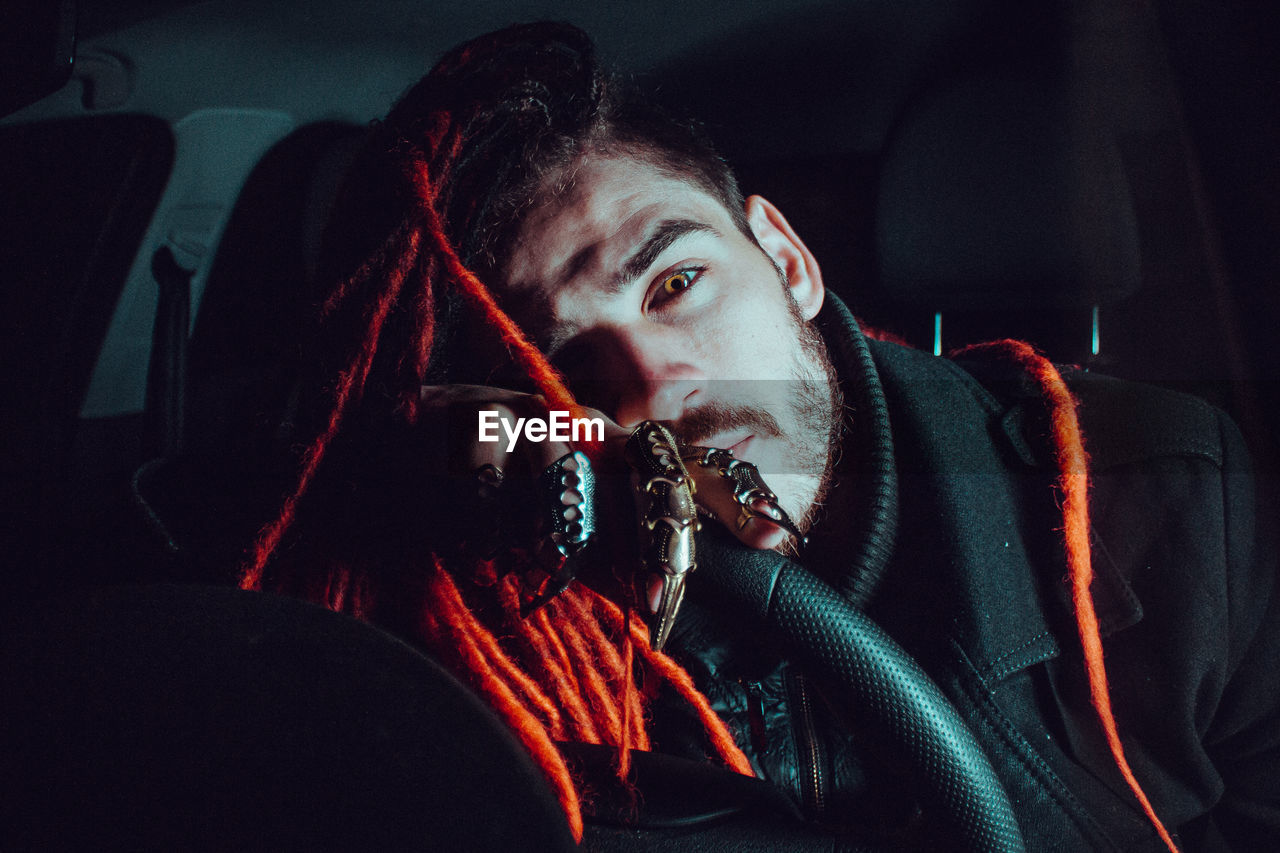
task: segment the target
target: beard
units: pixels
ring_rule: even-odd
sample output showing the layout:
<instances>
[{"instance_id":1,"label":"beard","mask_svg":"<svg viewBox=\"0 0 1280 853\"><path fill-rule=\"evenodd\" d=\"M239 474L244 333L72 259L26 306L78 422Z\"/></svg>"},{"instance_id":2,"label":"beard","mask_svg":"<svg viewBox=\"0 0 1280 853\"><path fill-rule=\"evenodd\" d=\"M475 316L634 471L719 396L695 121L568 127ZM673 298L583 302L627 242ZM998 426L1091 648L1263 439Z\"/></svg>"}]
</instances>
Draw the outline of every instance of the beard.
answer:
<instances>
[{"instance_id":1,"label":"beard","mask_svg":"<svg viewBox=\"0 0 1280 853\"><path fill-rule=\"evenodd\" d=\"M779 440L788 456L786 463L761 470L762 478L777 475L777 480L797 484L794 494L780 496L786 509L802 533L807 533L812 526L830 486L844 421L843 398L835 368L825 343L815 325L803 318L798 305L786 290L791 317L800 345L800 359L787 383L782 409L785 425L763 404L709 402L686 411L677 421L665 423L681 442L699 445L715 435L746 428L758 436ZM762 397L749 388L719 395L722 399L749 399ZM747 381L739 384L749 386L761 383Z\"/></svg>"},{"instance_id":2,"label":"beard","mask_svg":"<svg viewBox=\"0 0 1280 853\"><path fill-rule=\"evenodd\" d=\"M805 445L797 449L798 462L803 472L816 478L817 484L813 497L799 514L796 524L802 532L807 532L812 526L831 486L845 420L845 406L837 373L825 343L815 325L803 320L793 299L793 315L800 328L802 351L822 376L817 380L797 375L794 408L799 416Z\"/></svg>"}]
</instances>

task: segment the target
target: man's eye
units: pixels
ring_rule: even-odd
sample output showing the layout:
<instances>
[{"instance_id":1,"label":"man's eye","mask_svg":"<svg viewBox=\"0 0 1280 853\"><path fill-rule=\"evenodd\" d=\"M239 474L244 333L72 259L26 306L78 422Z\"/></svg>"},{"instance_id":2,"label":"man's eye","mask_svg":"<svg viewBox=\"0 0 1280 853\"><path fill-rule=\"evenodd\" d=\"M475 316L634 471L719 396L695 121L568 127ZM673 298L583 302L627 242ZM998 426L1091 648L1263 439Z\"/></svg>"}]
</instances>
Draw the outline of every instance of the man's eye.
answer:
<instances>
[{"instance_id":1,"label":"man's eye","mask_svg":"<svg viewBox=\"0 0 1280 853\"><path fill-rule=\"evenodd\" d=\"M663 298L673 297L677 295L691 287L702 273L704 268L687 268L676 271L661 281L658 297Z\"/></svg>"}]
</instances>

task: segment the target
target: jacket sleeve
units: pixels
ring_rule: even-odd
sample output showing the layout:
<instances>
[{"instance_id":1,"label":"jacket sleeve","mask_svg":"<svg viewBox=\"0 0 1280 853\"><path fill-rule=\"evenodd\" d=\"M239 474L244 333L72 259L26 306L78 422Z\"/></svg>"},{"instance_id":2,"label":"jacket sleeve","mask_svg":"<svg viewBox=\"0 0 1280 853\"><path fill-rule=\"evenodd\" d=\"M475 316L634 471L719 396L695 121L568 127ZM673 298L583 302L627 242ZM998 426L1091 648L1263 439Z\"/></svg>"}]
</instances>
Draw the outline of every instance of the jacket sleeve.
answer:
<instances>
[{"instance_id":1,"label":"jacket sleeve","mask_svg":"<svg viewBox=\"0 0 1280 853\"><path fill-rule=\"evenodd\" d=\"M1277 575L1275 478L1271 471L1254 474L1236 427L1220 414L1219 422L1223 438L1223 480L1225 516L1225 552L1227 556L1226 614L1228 637L1225 686L1201 743L1223 779L1223 795L1202 824L1187 827L1188 849L1228 848L1234 850L1272 849L1280 839L1280 597L1277 593Z\"/></svg>"},{"instance_id":2,"label":"jacket sleeve","mask_svg":"<svg viewBox=\"0 0 1280 853\"><path fill-rule=\"evenodd\" d=\"M1275 471L1255 469L1239 431L1228 415L1198 399L1159 388L1087 375L1072 376L1093 471L1092 521L1103 546L1094 552L1098 579L1119 578L1111 587L1095 585L1113 704L1134 772L1170 829L1176 829L1184 852L1280 849L1280 587L1277 581ZM1095 724L1076 727L1078 752L1114 790L1124 791L1118 776L1109 766ZM1123 617L1107 631L1108 607Z\"/></svg>"}]
</instances>

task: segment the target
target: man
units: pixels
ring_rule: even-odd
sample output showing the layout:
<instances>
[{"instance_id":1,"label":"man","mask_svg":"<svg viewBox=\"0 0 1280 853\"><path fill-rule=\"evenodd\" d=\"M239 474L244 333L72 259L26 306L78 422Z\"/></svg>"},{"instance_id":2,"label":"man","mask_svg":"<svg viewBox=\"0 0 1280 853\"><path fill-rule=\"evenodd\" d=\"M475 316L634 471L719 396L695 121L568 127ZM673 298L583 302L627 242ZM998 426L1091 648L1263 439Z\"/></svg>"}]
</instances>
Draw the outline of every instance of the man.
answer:
<instances>
[{"instance_id":1,"label":"man","mask_svg":"<svg viewBox=\"0 0 1280 853\"><path fill-rule=\"evenodd\" d=\"M243 584L298 592L410 632L467 673L485 669L477 688L518 729L537 714L555 742L561 713L591 689L571 663L547 676L546 696L520 709L519 690L484 686L577 653L565 612L613 613L623 669L604 680L627 695L610 715L623 734L599 740L698 756L742 749L754 770L789 794L810 819L841 835L917 841L912 801L871 758L877 747L846 727L837 684L805 662L810 651L715 592L720 551L706 539L690 547L694 500L709 535L723 529L752 549L785 551L852 607L864 608L918 660L964 716L1013 803L1029 849L1165 849L1173 832L1189 850L1251 845L1280 831L1280 697L1267 663L1280 649L1272 556L1254 529L1251 485L1239 437L1220 414L1188 398L1069 373L1082 424L1053 366L1013 344L954 363L866 339L847 309L825 291L819 265L778 209L761 197L741 198L731 174L697 134L619 89L598 69L585 36L565 26L534 25L485 36L450 53L371 134L330 229L330 266L344 282L327 303L318 398L298 486L260 539ZM653 620L654 639L688 672L727 728L659 695L639 730L631 670L626 609L638 601ZM606 421L604 441L589 445L512 427L558 410ZM553 621L512 664L498 647L550 614ZM501 632L454 630L503 607L524 617ZM625 458L638 473L639 495L606 487ZM1092 453L1092 517L1086 514L1081 429ZM414 548L449 569L417 582ZM473 574L493 593L482 607L464 588ZM403 595L427 585L421 610ZM1096 646L1106 641L1109 693ZM1135 411L1145 413L1143 434L1128 429ZM587 712L582 732L607 725Z\"/></svg>"}]
</instances>

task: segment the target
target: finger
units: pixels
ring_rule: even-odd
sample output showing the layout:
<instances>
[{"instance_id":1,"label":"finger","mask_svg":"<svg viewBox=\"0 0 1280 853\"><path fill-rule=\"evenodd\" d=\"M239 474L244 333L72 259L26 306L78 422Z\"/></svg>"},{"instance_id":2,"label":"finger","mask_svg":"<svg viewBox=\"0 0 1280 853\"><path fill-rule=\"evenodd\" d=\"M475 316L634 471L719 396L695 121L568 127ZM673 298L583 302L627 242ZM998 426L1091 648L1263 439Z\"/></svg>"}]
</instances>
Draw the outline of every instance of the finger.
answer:
<instances>
[{"instance_id":1,"label":"finger","mask_svg":"<svg viewBox=\"0 0 1280 853\"><path fill-rule=\"evenodd\" d=\"M681 448L681 454L696 488L695 497L702 512L717 520L747 546L759 549L778 549L790 541L803 544L803 537L780 504L776 495L767 485L756 467L748 462L734 458L731 451L686 445Z\"/></svg>"},{"instance_id":2,"label":"finger","mask_svg":"<svg viewBox=\"0 0 1280 853\"><path fill-rule=\"evenodd\" d=\"M592 462L568 441L563 441L547 427L552 423L545 401L534 395L474 385L422 386L419 398L437 421L448 425L449 468L463 491L460 506L469 510L461 531L467 547L479 556L495 560L500 574L520 573L526 590L534 591L525 602L527 612L558 594L586 563L581 554L597 533L602 514L600 492L618 488L616 506L630 508L631 502L620 483L599 490ZM601 413L589 410L577 414L600 419L606 441L598 448L606 478L612 485L627 432ZM601 543L586 558L594 566Z\"/></svg>"},{"instance_id":3,"label":"finger","mask_svg":"<svg viewBox=\"0 0 1280 853\"><path fill-rule=\"evenodd\" d=\"M465 424L466 416L455 409L451 409L453 416L451 420L456 428L450 435L455 441L460 439L465 452L459 455L463 459L465 471L474 471L485 465L494 465L506 475L511 466L508 460L512 453L507 449L510 443L502 441L503 427L513 427L518 421L518 416L510 406L495 401L475 407L476 414L483 413L491 417L484 418L483 422L494 422L498 427L492 430L473 431L468 442Z\"/></svg>"},{"instance_id":4,"label":"finger","mask_svg":"<svg viewBox=\"0 0 1280 853\"><path fill-rule=\"evenodd\" d=\"M596 478L589 457L566 442L548 439L546 430L525 434L523 441L515 439L521 420L545 418L547 410L541 398L523 396L509 399L506 405L486 404L486 411L494 411L511 441L504 449L507 470L502 487L505 543L518 559L523 554L526 569L530 563L535 571L523 578L531 595L523 601L522 612L527 615L561 593L578 573L581 555L597 532ZM478 449L474 460L483 463L487 452Z\"/></svg>"},{"instance_id":5,"label":"finger","mask_svg":"<svg viewBox=\"0 0 1280 853\"><path fill-rule=\"evenodd\" d=\"M537 554L542 544L539 539L555 530L555 519L580 510L560 506L550 495L547 472L574 450L565 442L521 440L520 428L527 419L545 411L536 400L525 395L507 398L507 402L458 403L456 396L451 409L455 422L466 420L471 411L487 416L488 422L497 425L486 434L476 433L459 437L463 446L453 467L462 469L459 473L472 480L485 496L495 491L500 493L501 536L503 543L532 555ZM575 506L585 500L577 491L561 489Z\"/></svg>"},{"instance_id":6,"label":"finger","mask_svg":"<svg viewBox=\"0 0 1280 853\"><path fill-rule=\"evenodd\" d=\"M503 574L514 570L518 562L510 552L514 547L530 555L535 554L539 532L545 525L529 508L542 505L536 501L532 484L535 474L546 468L557 448L515 444L503 440L504 436L513 434L528 410L528 403L521 397L507 397L508 403L457 401L468 391L451 385L437 402L449 401L450 442L449 465L451 480L459 491L457 501L466 514L461 527L462 540L473 553L486 559L497 559ZM487 439L468 424L476 413L484 413L497 425Z\"/></svg>"},{"instance_id":7,"label":"finger","mask_svg":"<svg viewBox=\"0 0 1280 853\"><path fill-rule=\"evenodd\" d=\"M478 426L478 415L496 405L504 406L521 417L536 418L546 421L550 412L543 397L505 389L479 385L454 384L450 385L425 385L420 387L419 398L423 407L429 410L450 411L455 417L460 414ZM592 422L576 432L584 439L584 443L599 435L601 431L593 422L600 421L605 442L621 444L632 431L622 427L601 411L584 407L576 416ZM570 429L572 435L576 430Z\"/></svg>"},{"instance_id":8,"label":"finger","mask_svg":"<svg viewBox=\"0 0 1280 853\"><path fill-rule=\"evenodd\" d=\"M457 504L464 514L460 532L464 546L475 555L487 560L498 559L500 563L508 563L503 553L509 519L507 511L506 488L509 466L509 455L499 442L465 441L460 453L456 447L449 455L450 480L458 491ZM487 409L500 417L512 418L515 414L507 407L494 404Z\"/></svg>"},{"instance_id":9,"label":"finger","mask_svg":"<svg viewBox=\"0 0 1280 853\"><path fill-rule=\"evenodd\" d=\"M528 615L562 592L577 575L580 558L596 533L596 481L589 458L582 451L570 451L550 464L539 477L537 487L540 516L534 554L547 577L540 589L522 609L523 615Z\"/></svg>"},{"instance_id":10,"label":"finger","mask_svg":"<svg viewBox=\"0 0 1280 853\"><path fill-rule=\"evenodd\" d=\"M533 396L522 392L488 386L464 384L450 384L446 385L424 385L420 387L419 400L427 408L445 408L460 404L472 404L479 405L493 403L509 403Z\"/></svg>"},{"instance_id":11,"label":"finger","mask_svg":"<svg viewBox=\"0 0 1280 853\"><path fill-rule=\"evenodd\" d=\"M646 598L652 617L651 643L656 650L661 648L670 632L683 599L688 574L696 567L694 537L699 524L692 492L692 482L680 458L675 439L666 428L654 422L645 421L633 433L626 444L626 456L636 473L636 488L643 548L642 558L646 571Z\"/></svg>"}]
</instances>

